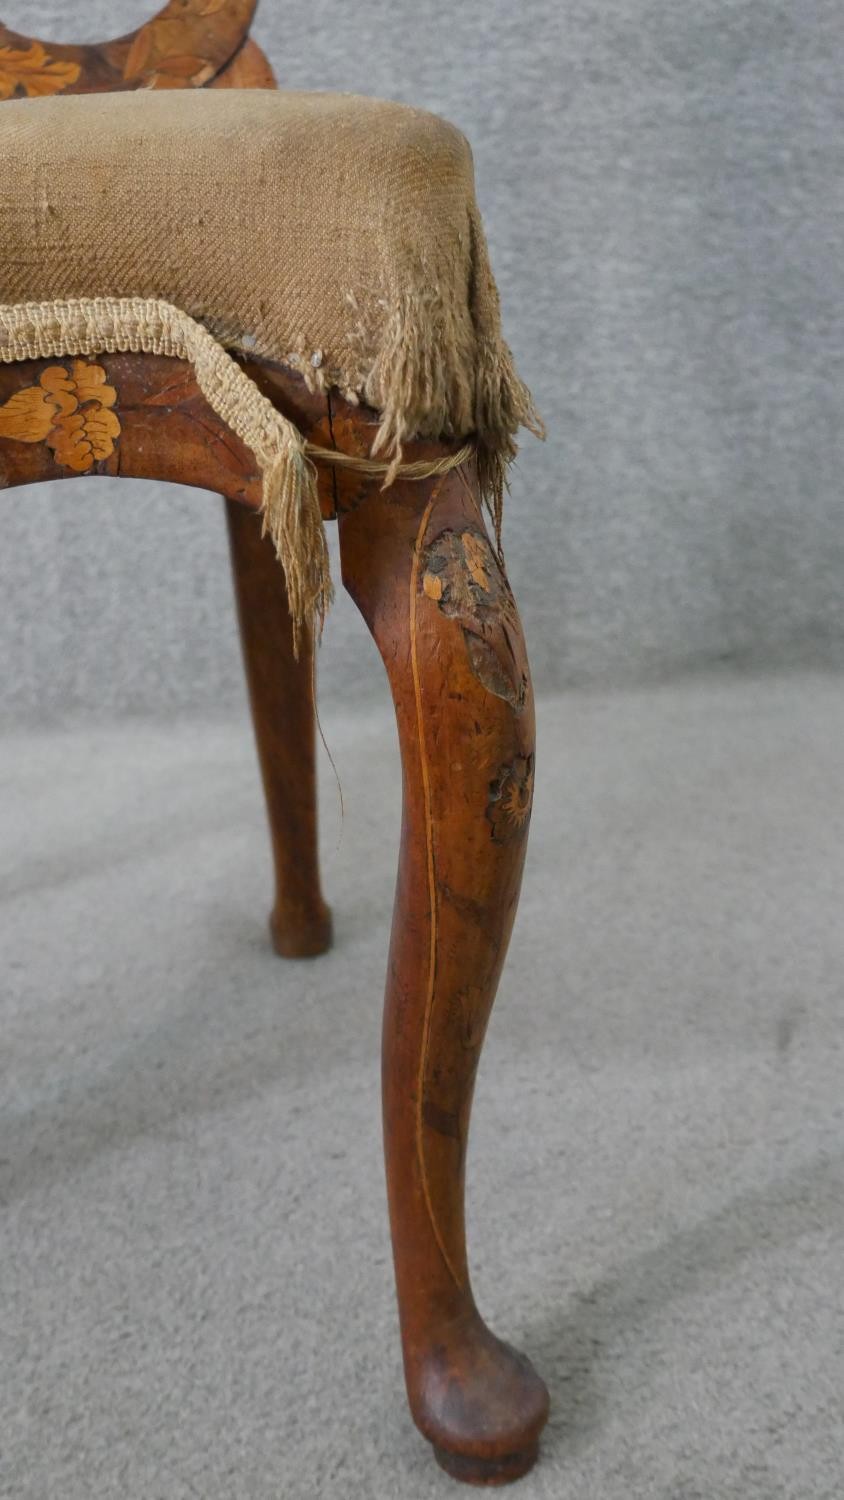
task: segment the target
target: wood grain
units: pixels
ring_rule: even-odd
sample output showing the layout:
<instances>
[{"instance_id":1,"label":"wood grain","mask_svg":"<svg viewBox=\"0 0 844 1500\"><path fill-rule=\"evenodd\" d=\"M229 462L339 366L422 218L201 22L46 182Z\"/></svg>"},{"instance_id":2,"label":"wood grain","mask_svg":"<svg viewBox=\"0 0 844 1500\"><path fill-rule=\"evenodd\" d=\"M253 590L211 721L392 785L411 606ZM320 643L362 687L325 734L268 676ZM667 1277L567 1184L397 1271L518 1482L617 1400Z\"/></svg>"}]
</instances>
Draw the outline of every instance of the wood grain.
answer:
<instances>
[{"instance_id":1,"label":"wood grain","mask_svg":"<svg viewBox=\"0 0 844 1500\"><path fill-rule=\"evenodd\" d=\"M208 404L197 385L190 364L170 357L142 354L103 354L92 364L103 374L100 389L115 392L109 409L117 425L112 450L86 463L86 473L92 477L121 475L186 484L211 490L258 510L261 502L261 478L253 455ZM50 403L51 392L43 388L65 383L56 373L86 362L18 361L0 367L0 489L51 479L73 478L78 471L63 463L61 450L51 427L41 441L34 441L56 408ZM241 360L243 368L313 441L332 447L329 410L326 398L310 393L301 377L270 365ZM30 401L29 391L44 389L44 414L38 427L32 413L27 435L2 430L4 419L8 429L19 400ZM330 518L335 510L333 475L322 469L319 484L323 513Z\"/></svg>"},{"instance_id":2,"label":"wood grain","mask_svg":"<svg viewBox=\"0 0 844 1500\"><path fill-rule=\"evenodd\" d=\"M225 68L245 42L258 0L171 0L161 11L130 35L92 45L54 44L21 35L0 23L0 99L55 93L115 92L143 88L203 87L209 83Z\"/></svg>"},{"instance_id":3,"label":"wood grain","mask_svg":"<svg viewBox=\"0 0 844 1500\"><path fill-rule=\"evenodd\" d=\"M269 818L277 891L269 925L276 951L285 958L312 957L324 952L332 942L331 914L321 895L318 849L315 714L314 693L315 672L314 643L308 631L300 644L298 660L294 655L292 627L283 576L270 539L262 536L260 519L241 504L230 500L226 506L231 549L232 567L244 659L257 748Z\"/></svg>"},{"instance_id":4,"label":"wood grain","mask_svg":"<svg viewBox=\"0 0 844 1500\"><path fill-rule=\"evenodd\" d=\"M388 494L375 490L346 510L341 500L339 521L343 578L381 650L395 701L403 768L403 815L400 859L388 973L383 1045L384 1116L389 1198L408 1395L414 1417L447 1469L462 1480L491 1484L516 1478L533 1464L548 1405L546 1389L527 1361L491 1334L474 1305L467 1260L464 1212L465 1160L474 1077L518 899L529 822L534 752L533 702L522 631L509 586L487 538L474 473L460 470L433 481L397 484ZM513 658L513 673L525 689L518 706L482 679L465 647L466 601L485 611L484 628L493 651ZM451 590L460 607L449 610L425 582L431 557L451 556ZM470 544L455 550L450 539L469 536Z\"/></svg>"}]
</instances>

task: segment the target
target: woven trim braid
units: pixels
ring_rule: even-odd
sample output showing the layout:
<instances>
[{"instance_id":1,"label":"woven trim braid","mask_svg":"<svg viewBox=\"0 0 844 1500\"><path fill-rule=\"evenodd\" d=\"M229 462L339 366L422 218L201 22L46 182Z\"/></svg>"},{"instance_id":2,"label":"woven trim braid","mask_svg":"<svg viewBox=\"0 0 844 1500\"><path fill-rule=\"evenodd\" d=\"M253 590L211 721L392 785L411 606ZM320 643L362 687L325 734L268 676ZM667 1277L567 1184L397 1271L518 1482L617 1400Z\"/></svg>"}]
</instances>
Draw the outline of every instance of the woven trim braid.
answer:
<instances>
[{"instance_id":1,"label":"woven trim braid","mask_svg":"<svg viewBox=\"0 0 844 1500\"><path fill-rule=\"evenodd\" d=\"M316 487L316 475L300 431L280 413L207 330L183 311L158 300L102 298L0 306L0 362L9 363L20 360L120 352L155 353L189 361L200 389L214 411L253 452L263 476L263 528L271 536L284 571L291 614L297 639L303 623L312 622L320 629L332 597L327 544Z\"/></svg>"},{"instance_id":2,"label":"woven trim braid","mask_svg":"<svg viewBox=\"0 0 844 1500\"><path fill-rule=\"evenodd\" d=\"M97 298L0 306L0 362L113 353L151 353L187 360L192 366L199 388L213 410L253 453L261 470L263 532L271 536L284 572L297 654L301 628L308 623L319 634L332 599L328 550L316 485L314 459L374 475L383 475L387 484L396 478L421 479L444 473L465 463L475 451L472 444L428 462L388 463L329 450L307 442L299 430L265 397L232 357L199 322L166 301L135 298Z\"/></svg>"}]
</instances>

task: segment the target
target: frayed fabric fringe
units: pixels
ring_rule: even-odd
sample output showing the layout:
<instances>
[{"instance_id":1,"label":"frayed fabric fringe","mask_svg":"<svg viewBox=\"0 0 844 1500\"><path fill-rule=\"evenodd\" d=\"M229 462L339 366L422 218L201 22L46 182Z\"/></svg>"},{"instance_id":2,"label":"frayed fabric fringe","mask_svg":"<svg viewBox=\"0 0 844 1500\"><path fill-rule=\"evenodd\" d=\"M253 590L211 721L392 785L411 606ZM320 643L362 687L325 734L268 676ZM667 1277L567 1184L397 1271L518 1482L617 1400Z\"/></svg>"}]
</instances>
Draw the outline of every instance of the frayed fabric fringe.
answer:
<instances>
[{"instance_id":1,"label":"frayed fabric fringe","mask_svg":"<svg viewBox=\"0 0 844 1500\"><path fill-rule=\"evenodd\" d=\"M382 415L372 451L390 456L387 484L401 472L402 445L414 436L473 438L480 490L492 518L499 550L507 469L517 453L516 434L521 426L543 439L546 433L530 392L517 375L511 351L502 338L499 294L492 274L484 229L476 208L469 218L471 253L468 298L450 295L447 271L413 255L397 269L382 298L383 324L360 339L364 350L376 346L367 364L362 389L364 399Z\"/></svg>"},{"instance_id":2,"label":"frayed fabric fringe","mask_svg":"<svg viewBox=\"0 0 844 1500\"><path fill-rule=\"evenodd\" d=\"M312 456L383 474L385 488L400 476L417 479L455 467L474 452L481 492L491 513L499 548L506 469L516 452L515 433L522 424L540 436L545 434L529 393L515 373L509 349L497 336L497 294L490 280L472 310L475 338L469 339L467 327L448 326L410 298L398 301L362 394L383 413L372 453L383 455L383 461L359 460L313 447L264 395L226 350L202 324L166 301L140 298L94 298L0 306L0 362L113 353L151 353L183 359L192 365L199 388L214 411L255 455L263 477L263 529L271 537L284 572L297 649L302 626L312 625L318 634L332 599L328 552ZM473 433L473 447L432 463L402 464L403 443L417 435L462 436Z\"/></svg>"},{"instance_id":3,"label":"frayed fabric fringe","mask_svg":"<svg viewBox=\"0 0 844 1500\"><path fill-rule=\"evenodd\" d=\"M9 363L16 360L111 353L151 353L183 359L192 365L198 386L214 411L253 452L263 475L263 526L272 538L284 571L291 615L297 632L305 621L322 622L331 599L328 551L316 486L316 475L301 434L272 404L210 333L186 313L161 300L104 298L0 306L0 362Z\"/></svg>"}]
</instances>

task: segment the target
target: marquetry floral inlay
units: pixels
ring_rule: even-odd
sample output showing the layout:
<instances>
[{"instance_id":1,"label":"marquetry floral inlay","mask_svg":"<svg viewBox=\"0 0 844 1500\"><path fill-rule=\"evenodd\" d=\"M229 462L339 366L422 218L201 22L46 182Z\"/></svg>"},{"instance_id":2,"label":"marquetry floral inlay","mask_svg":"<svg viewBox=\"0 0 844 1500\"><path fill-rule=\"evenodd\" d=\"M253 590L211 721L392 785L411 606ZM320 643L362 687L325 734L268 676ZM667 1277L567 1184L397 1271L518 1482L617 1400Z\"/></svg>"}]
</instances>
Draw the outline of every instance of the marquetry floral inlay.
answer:
<instances>
[{"instance_id":1,"label":"marquetry floral inlay","mask_svg":"<svg viewBox=\"0 0 844 1500\"><path fill-rule=\"evenodd\" d=\"M504 766L490 787L490 799L487 809L487 817L492 826L492 836L495 842L505 843L518 836L527 825L532 807L534 774L532 756L517 756L511 764Z\"/></svg>"},{"instance_id":2,"label":"marquetry floral inlay","mask_svg":"<svg viewBox=\"0 0 844 1500\"><path fill-rule=\"evenodd\" d=\"M515 606L498 561L485 537L479 532L467 528L463 532L445 531L427 550L422 590L450 617L465 617L479 624L495 616L515 622Z\"/></svg>"},{"instance_id":3,"label":"marquetry floral inlay","mask_svg":"<svg viewBox=\"0 0 844 1500\"><path fill-rule=\"evenodd\" d=\"M426 550L421 585L424 593L448 617L459 621L462 627L471 670L487 691L505 700L520 714L524 709L528 686L526 668L518 642L520 635L516 606L500 561L482 532L468 528L459 532L446 529Z\"/></svg>"},{"instance_id":4,"label":"marquetry floral inlay","mask_svg":"<svg viewBox=\"0 0 844 1500\"><path fill-rule=\"evenodd\" d=\"M15 393L0 409L0 437L26 443L45 442L54 453L57 463L77 473L85 473L112 454L121 429L119 420L113 409L118 396L115 388L107 383L106 371L100 366L80 359L73 361L69 369L63 366L50 366L42 372L39 383Z\"/></svg>"},{"instance_id":5,"label":"marquetry floral inlay","mask_svg":"<svg viewBox=\"0 0 844 1500\"><path fill-rule=\"evenodd\" d=\"M137 81L140 86L157 89L205 86L218 69L196 51L207 41L207 29L203 24L205 20L223 10L229 0L172 0L166 9L136 32L124 65L124 76L127 81Z\"/></svg>"},{"instance_id":6,"label":"marquetry floral inlay","mask_svg":"<svg viewBox=\"0 0 844 1500\"><path fill-rule=\"evenodd\" d=\"M81 73L80 65L72 61L51 59L40 42L32 42L30 46L21 50L10 46L0 46L0 100L9 100L17 94L35 97L57 94L76 83Z\"/></svg>"}]
</instances>

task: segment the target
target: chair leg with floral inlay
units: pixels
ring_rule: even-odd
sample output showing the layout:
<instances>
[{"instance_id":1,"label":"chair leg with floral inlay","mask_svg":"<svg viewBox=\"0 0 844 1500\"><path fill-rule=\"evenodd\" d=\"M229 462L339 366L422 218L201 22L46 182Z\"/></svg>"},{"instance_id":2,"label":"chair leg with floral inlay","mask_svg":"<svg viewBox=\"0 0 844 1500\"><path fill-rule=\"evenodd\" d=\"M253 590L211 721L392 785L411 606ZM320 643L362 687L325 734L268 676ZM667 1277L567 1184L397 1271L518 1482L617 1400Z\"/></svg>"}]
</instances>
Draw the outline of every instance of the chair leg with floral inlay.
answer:
<instances>
[{"instance_id":1,"label":"chair leg with floral inlay","mask_svg":"<svg viewBox=\"0 0 844 1500\"><path fill-rule=\"evenodd\" d=\"M172 0L133 35L96 47L56 46L0 31L0 150L11 167L0 183L0 490L79 475L129 476L196 485L225 497L243 652L275 859L272 941L284 957L316 956L331 943L331 917L320 890L316 814L314 645L332 596L324 522L338 519L343 578L381 651L395 702L403 773L403 821L383 1032L383 1098L388 1191L407 1390L413 1417L452 1477L480 1484L506 1483L531 1468L548 1410L547 1390L527 1359L490 1333L473 1300L464 1236L465 1153L475 1073L517 906L532 800L535 755L533 701L522 630L499 551L504 476L520 426L540 427L501 333L498 300L475 196L470 148L458 130L422 110L355 96L275 91L270 66L248 35L256 0ZM482 515L493 515L494 545Z\"/></svg>"}]
</instances>

